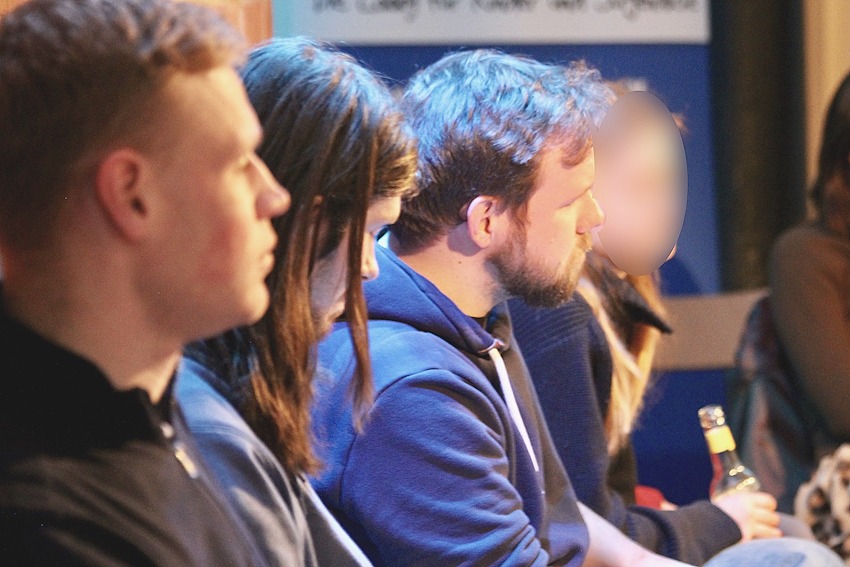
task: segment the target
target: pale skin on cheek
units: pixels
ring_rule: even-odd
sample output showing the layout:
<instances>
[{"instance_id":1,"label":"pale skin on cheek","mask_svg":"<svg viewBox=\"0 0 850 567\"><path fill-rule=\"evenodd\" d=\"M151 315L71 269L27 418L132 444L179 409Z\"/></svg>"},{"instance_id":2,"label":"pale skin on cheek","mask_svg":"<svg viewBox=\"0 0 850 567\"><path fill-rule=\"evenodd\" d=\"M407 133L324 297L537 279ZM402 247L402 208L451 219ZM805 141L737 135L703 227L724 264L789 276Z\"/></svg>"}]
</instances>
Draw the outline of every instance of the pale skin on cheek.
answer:
<instances>
[{"instance_id":1,"label":"pale skin on cheek","mask_svg":"<svg viewBox=\"0 0 850 567\"><path fill-rule=\"evenodd\" d=\"M348 260L346 252L349 246L349 235L347 231L336 249L328 256L318 261L311 275L311 303L314 314L329 328L331 323L343 313L345 306L345 296L347 280L347 268ZM362 253L361 273L364 278L370 279L376 276L376 261L374 256L375 236L381 229L397 220L400 210L400 197L390 197L373 201L367 212Z\"/></svg>"}]
</instances>

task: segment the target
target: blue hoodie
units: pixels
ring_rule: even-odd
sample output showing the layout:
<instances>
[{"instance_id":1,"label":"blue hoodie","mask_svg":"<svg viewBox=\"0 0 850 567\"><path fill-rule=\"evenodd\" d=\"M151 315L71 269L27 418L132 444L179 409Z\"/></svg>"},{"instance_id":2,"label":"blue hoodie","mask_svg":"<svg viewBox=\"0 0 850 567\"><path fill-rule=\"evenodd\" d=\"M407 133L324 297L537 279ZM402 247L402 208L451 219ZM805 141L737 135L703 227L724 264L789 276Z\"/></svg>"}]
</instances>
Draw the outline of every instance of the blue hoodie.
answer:
<instances>
[{"instance_id":1,"label":"blue hoodie","mask_svg":"<svg viewBox=\"0 0 850 567\"><path fill-rule=\"evenodd\" d=\"M487 330L462 312L430 282L409 268L388 250L377 247L381 276L364 287L370 315L369 332L376 400L359 432L353 427L349 391L355 364L347 327L339 323L319 348L319 362L328 375L318 381L313 421L318 451L327 466L313 484L330 510L376 565L582 565L588 545L588 534L577 506L575 494L554 448L520 353L513 343L506 307L497 307L488 317Z\"/></svg>"}]
</instances>

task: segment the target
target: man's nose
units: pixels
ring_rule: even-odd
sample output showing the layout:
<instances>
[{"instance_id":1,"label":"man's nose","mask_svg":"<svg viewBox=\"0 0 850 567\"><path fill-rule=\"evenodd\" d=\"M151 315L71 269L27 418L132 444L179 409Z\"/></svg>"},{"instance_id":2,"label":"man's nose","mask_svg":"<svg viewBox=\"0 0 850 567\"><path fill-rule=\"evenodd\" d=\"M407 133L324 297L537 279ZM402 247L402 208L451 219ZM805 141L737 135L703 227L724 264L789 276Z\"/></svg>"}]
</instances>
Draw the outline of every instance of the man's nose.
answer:
<instances>
[{"instance_id":1,"label":"man's nose","mask_svg":"<svg viewBox=\"0 0 850 567\"><path fill-rule=\"evenodd\" d=\"M605 214L596 198L590 194L583 217L582 225L578 228L580 233L588 233L595 229L604 225L605 221Z\"/></svg>"},{"instance_id":2,"label":"man's nose","mask_svg":"<svg viewBox=\"0 0 850 567\"><path fill-rule=\"evenodd\" d=\"M262 218L273 218L281 215L285 213L289 210L291 203L291 195L282 185L278 183L265 164L257 155L252 156L252 162L257 172L258 182L260 186L257 201L257 209L258 215Z\"/></svg>"}]
</instances>

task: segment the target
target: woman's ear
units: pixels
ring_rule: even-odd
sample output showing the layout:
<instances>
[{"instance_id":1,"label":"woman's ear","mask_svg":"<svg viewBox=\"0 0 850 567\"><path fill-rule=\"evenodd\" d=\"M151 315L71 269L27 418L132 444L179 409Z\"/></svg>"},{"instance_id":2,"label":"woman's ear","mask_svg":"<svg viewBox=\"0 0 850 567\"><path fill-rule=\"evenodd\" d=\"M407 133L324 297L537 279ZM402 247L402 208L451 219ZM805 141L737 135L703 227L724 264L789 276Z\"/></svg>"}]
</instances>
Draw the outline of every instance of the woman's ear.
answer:
<instances>
[{"instance_id":1,"label":"woman's ear","mask_svg":"<svg viewBox=\"0 0 850 567\"><path fill-rule=\"evenodd\" d=\"M145 235L148 229L149 207L148 198L145 189L146 176L148 172L148 163L140 153L132 149L126 148L110 152L100 163L96 170L95 181L95 191L100 205L110 223L121 235L130 240L137 241Z\"/></svg>"}]
</instances>

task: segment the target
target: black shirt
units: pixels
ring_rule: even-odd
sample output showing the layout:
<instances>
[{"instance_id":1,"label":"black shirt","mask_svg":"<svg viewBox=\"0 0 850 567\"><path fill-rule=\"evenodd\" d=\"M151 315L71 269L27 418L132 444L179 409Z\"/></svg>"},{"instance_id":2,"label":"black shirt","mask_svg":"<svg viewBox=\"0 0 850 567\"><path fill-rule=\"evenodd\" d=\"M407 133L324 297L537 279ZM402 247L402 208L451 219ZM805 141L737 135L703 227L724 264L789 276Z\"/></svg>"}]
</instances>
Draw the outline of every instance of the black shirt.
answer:
<instances>
[{"instance_id":1,"label":"black shirt","mask_svg":"<svg viewBox=\"0 0 850 567\"><path fill-rule=\"evenodd\" d=\"M142 389L117 391L95 365L52 343L0 312L0 565L53 566L73 565L235 566L260 564L244 529L233 516L197 456L179 410L168 391L157 408Z\"/></svg>"}]
</instances>

